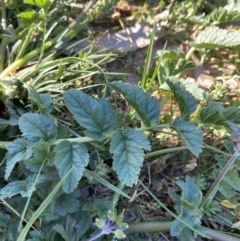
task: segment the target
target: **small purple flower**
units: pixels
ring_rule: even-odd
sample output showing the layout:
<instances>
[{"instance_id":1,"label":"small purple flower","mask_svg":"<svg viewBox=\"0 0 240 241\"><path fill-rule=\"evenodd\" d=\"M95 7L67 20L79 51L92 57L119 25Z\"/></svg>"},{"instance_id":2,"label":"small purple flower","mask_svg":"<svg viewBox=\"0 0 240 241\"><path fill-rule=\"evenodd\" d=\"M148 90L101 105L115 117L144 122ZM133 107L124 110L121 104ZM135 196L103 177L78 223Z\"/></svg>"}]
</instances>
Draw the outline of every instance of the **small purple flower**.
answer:
<instances>
[{"instance_id":1,"label":"small purple flower","mask_svg":"<svg viewBox=\"0 0 240 241\"><path fill-rule=\"evenodd\" d=\"M82 226L80 224L76 224L78 225L75 225L75 228L78 230L82 229Z\"/></svg>"},{"instance_id":2,"label":"small purple flower","mask_svg":"<svg viewBox=\"0 0 240 241\"><path fill-rule=\"evenodd\" d=\"M234 131L233 130L229 133L233 136L240 136L240 130Z\"/></svg>"}]
</instances>

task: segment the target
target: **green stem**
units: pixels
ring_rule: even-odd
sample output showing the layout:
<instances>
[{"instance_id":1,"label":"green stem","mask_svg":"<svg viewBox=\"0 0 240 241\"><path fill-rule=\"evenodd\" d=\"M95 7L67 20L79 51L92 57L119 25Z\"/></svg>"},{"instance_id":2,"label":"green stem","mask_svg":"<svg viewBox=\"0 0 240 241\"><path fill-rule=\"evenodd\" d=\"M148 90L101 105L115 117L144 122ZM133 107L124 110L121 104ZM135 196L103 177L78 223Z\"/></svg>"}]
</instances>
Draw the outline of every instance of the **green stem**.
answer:
<instances>
[{"instance_id":1,"label":"green stem","mask_svg":"<svg viewBox=\"0 0 240 241\"><path fill-rule=\"evenodd\" d=\"M149 233L147 232L154 233L169 232L173 223L174 222L169 221L167 222L142 222L132 223L128 223L129 228L124 232L128 233ZM220 241L240 241L240 239L236 237L223 233L222 232L207 228L204 227L203 232L205 235L209 237L213 240Z\"/></svg>"},{"instance_id":2,"label":"green stem","mask_svg":"<svg viewBox=\"0 0 240 241\"><path fill-rule=\"evenodd\" d=\"M0 71L1 73L4 67L5 54L7 42L6 37L3 37L0 47ZM5 0L1 0L1 6L2 12L1 10L2 14L1 14L2 16L1 23L4 30L5 30L7 26L6 25L6 9Z\"/></svg>"},{"instance_id":3,"label":"green stem","mask_svg":"<svg viewBox=\"0 0 240 241\"><path fill-rule=\"evenodd\" d=\"M195 47L191 47L187 54L186 55L186 60L190 60L190 59L192 55L196 49Z\"/></svg>"},{"instance_id":4,"label":"green stem","mask_svg":"<svg viewBox=\"0 0 240 241\"><path fill-rule=\"evenodd\" d=\"M120 197L120 193L119 192L115 192L112 199L112 202L114 209L118 203ZM117 185L118 189L123 190L123 189L125 186L126 185L121 182L119 182L118 187Z\"/></svg>"},{"instance_id":5,"label":"green stem","mask_svg":"<svg viewBox=\"0 0 240 241\"><path fill-rule=\"evenodd\" d=\"M235 161L239 155L240 154L236 151L232 157L227 163L223 170L222 170L220 174L211 187L203 199L200 205L199 204L199 209L201 209L207 201L211 201L215 195L217 191L219 183L221 182L227 173L233 165Z\"/></svg>"},{"instance_id":6,"label":"green stem","mask_svg":"<svg viewBox=\"0 0 240 241\"><path fill-rule=\"evenodd\" d=\"M154 156L163 154L168 153L179 151L183 150L187 150L189 148L186 146L183 146L179 147L170 148L162 150L161 150L149 153L144 156L144 158L149 158Z\"/></svg>"}]
</instances>

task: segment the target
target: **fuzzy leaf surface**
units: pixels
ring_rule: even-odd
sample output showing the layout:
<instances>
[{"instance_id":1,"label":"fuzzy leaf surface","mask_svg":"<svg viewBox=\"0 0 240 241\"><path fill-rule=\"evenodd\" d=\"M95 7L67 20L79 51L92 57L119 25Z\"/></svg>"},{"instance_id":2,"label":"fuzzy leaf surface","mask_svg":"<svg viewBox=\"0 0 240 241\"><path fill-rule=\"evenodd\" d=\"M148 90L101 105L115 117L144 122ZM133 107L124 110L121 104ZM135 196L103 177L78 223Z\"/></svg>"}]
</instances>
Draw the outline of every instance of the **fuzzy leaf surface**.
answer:
<instances>
[{"instance_id":1,"label":"fuzzy leaf surface","mask_svg":"<svg viewBox=\"0 0 240 241\"><path fill-rule=\"evenodd\" d=\"M192 124L187 121L183 120L176 120L171 126L179 135L184 141L188 148L195 156L199 156L202 150L203 140L203 136L202 131L199 130L196 126Z\"/></svg>"},{"instance_id":2,"label":"fuzzy leaf surface","mask_svg":"<svg viewBox=\"0 0 240 241\"><path fill-rule=\"evenodd\" d=\"M34 159L38 161L38 163L42 163L48 156L50 151L50 147L49 143L42 141L44 140L39 140L41 141L37 145L32 148L33 150L33 155Z\"/></svg>"},{"instance_id":3,"label":"fuzzy leaf surface","mask_svg":"<svg viewBox=\"0 0 240 241\"><path fill-rule=\"evenodd\" d=\"M35 113L28 113L23 115L22 115L19 120L19 127L23 135L28 141L29 143L33 144L39 142L41 138L42 139L47 142L51 142L52 141L56 138L57 132L56 127L51 119L44 115Z\"/></svg>"},{"instance_id":4,"label":"fuzzy leaf surface","mask_svg":"<svg viewBox=\"0 0 240 241\"><path fill-rule=\"evenodd\" d=\"M227 121L229 121L239 124L240 122L240 108L236 107L229 107L225 109L224 108L223 115Z\"/></svg>"},{"instance_id":5,"label":"fuzzy leaf surface","mask_svg":"<svg viewBox=\"0 0 240 241\"><path fill-rule=\"evenodd\" d=\"M175 78L173 77L168 77L164 79L166 80L166 82L170 88L178 104L182 119L189 119L190 115L195 111L197 107L197 103L195 99L191 93L187 91L184 85Z\"/></svg>"},{"instance_id":6,"label":"fuzzy leaf surface","mask_svg":"<svg viewBox=\"0 0 240 241\"><path fill-rule=\"evenodd\" d=\"M32 156L32 152L31 148L29 148L28 149L26 140L23 138L19 138L21 139L16 139L7 147L6 162L5 179L7 180L11 173L13 169L16 164L24 159L27 159Z\"/></svg>"},{"instance_id":7,"label":"fuzzy leaf surface","mask_svg":"<svg viewBox=\"0 0 240 241\"><path fill-rule=\"evenodd\" d=\"M66 195L67 194L63 193L59 196L56 198L55 205L55 212L57 212L59 216L65 216L69 213L72 213L77 212L80 206L79 197L79 192L75 192L77 191L74 192Z\"/></svg>"},{"instance_id":8,"label":"fuzzy leaf surface","mask_svg":"<svg viewBox=\"0 0 240 241\"><path fill-rule=\"evenodd\" d=\"M187 91L193 95L195 99L199 100L203 100L204 98L204 90L199 87L199 85L195 82L190 82L189 80L185 79L181 79L180 81L182 85L184 85Z\"/></svg>"},{"instance_id":9,"label":"fuzzy leaf surface","mask_svg":"<svg viewBox=\"0 0 240 241\"><path fill-rule=\"evenodd\" d=\"M100 141L104 139L106 135L112 132L116 128L117 122L115 113L113 108L111 104L107 100L103 99L99 101L86 94L81 91L76 90L72 89L64 92L64 100L68 109L73 115L75 120L83 127L87 129L85 132L86 135L92 138Z\"/></svg>"},{"instance_id":10,"label":"fuzzy leaf surface","mask_svg":"<svg viewBox=\"0 0 240 241\"><path fill-rule=\"evenodd\" d=\"M65 193L71 193L77 187L78 183L82 176L85 166L87 166L89 160L89 156L87 150L87 148L82 144L76 143L72 143L68 141L62 141L56 146L55 150L56 154L55 159L55 164L57 168L59 171L59 175L61 179L72 169L72 171L67 178L63 184L62 188Z\"/></svg>"},{"instance_id":11,"label":"fuzzy leaf surface","mask_svg":"<svg viewBox=\"0 0 240 241\"><path fill-rule=\"evenodd\" d=\"M227 198L231 198L235 196L236 194L235 190L224 180L222 180L219 185L218 190L221 194Z\"/></svg>"},{"instance_id":12,"label":"fuzzy leaf surface","mask_svg":"<svg viewBox=\"0 0 240 241\"><path fill-rule=\"evenodd\" d=\"M238 191L240 191L240 179L237 171L233 169L231 169L231 171L230 169L224 178L225 181L234 189Z\"/></svg>"},{"instance_id":13,"label":"fuzzy leaf surface","mask_svg":"<svg viewBox=\"0 0 240 241\"><path fill-rule=\"evenodd\" d=\"M62 224L57 224L53 226L53 230L54 230L61 235L63 239L64 237L64 241L72 241L71 237L69 237L69 236Z\"/></svg>"},{"instance_id":14,"label":"fuzzy leaf surface","mask_svg":"<svg viewBox=\"0 0 240 241\"><path fill-rule=\"evenodd\" d=\"M194 181L194 178L189 176L186 176L185 182L181 180L179 180L175 183L182 189L182 200L186 201L187 202L194 207L197 207L201 202L202 198L202 194L201 190L199 190Z\"/></svg>"},{"instance_id":15,"label":"fuzzy leaf surface","mask_svg":"<svg viewBox=\"0 0 240 241\"><path fill-rule=\"evenodd\" d=\"M113 169L117 172L119 180L125 184L130 187L134 184L137 179L144 160L144 150L150 150L151 148L150 144L148 140L144 134L138 131L133 130L129 130L125 132L121 131L122 130L117 130L117 132L113 134L112 139L110 145L110 152L113 153Z\"/></svg>"},{"instance_id":16,"label":"fuzzy leaf surface","mask_svg":"<svg viewBox=\"0 0 240 241\"><path fill-rule=\"evenodd\" d=\"M37 176L38 175L31 175L33 176L29 176L27 179L19 181L14 181L9 183L0 190L0 195L1 199L10 198L18 194L19 194L23 197L29 197L32 193L32 192L36 190L36 187L33 185ZM38 179L38 183L40 183L44 181L44 177L42 176L41 175Z\"/></svg>"},{"instance_id":17,"label":"fuzzy leaf surface","mask_svg":"<svg viewBox=\"0 0 240 241\"><path fill-rule=\"evenodd\" d=\"M143 122L146 126L150 126L150 125L158 122L160 113L160 109L159 104L155 98L150 95L150 94L143 91L143 89L142 89L137 86L132 85L128 83L124 83L119 81L114 81L113 83L112 81L112 86L122 94L123 96L130 104L135 110L140 117Z\"/></svg>"},{"instance_id":18,"label":"fuzzy leaf surface","mask_svg":"<svg viewBox=\"0 0 240 241\"><path fill-rule=\"evenodd\" d=\"M211 48L209 49L220 47L232 47L240 45L240 37L238 33L228 31L228 30L217 28L219 27L213 26L207 28L200 33L195 40L192 45L196 48Z\"/></svg>"},{"instance_id":19,"label":"fuzzy leaf surface","mask_svg":"<svg viewBox=\"0 0 240 241\"><path fill-rule=\"evenodd\" d=\"M218 103L212 103L212 104L203 109L202 110L200 113L200 118L202 123L209 124L220 125L224 125L225 123L225 117L223 113L224 111L223 107Z\"/></svg>"}]
</instances>

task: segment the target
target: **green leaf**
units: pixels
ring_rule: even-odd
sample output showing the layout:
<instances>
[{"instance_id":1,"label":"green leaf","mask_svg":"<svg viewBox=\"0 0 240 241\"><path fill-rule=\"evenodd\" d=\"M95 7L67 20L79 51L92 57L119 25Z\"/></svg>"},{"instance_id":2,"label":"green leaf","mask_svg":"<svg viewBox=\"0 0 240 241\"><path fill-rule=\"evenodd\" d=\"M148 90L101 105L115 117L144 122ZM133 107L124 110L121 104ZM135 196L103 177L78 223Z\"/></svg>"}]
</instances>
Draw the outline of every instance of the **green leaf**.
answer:
<instances>
[{"instance_id":1,"label":"green leaf","mask_svg":"<svg viewBox=\"0 0 240 241\"><path fill-rule=\"evenodd\" d=\"M102 199L94 199L93 203L88 203L84 204L83 209L83 211L87 211L90 215L88 216L98 216L100 218L104 218L109 210L111 210L112 206L112 202L110 200Z\"/></svg>"},{"instance_id":2,"label":"green leaf","mask_svg":"<svg viewBox=\"0 0 240 241\"><path fill-rule=\"evenodd\" d=\"M238 191L240 191L240 180L238 172L234 169L230 169L232 170L229 170L224 178L225 181L234 189Z\"/></svg>"},{"instance_id":3,"label":"green leaf","mask_svg":"<svg viewBox=\"0 0 240 241\"><path fill-rule=\"evenodd\" d=\"M240 11L239 6L237 9L236 5L231 7L228 4L227 6L214 9L214 11L209 15L210 19L219 24L220 23L226 22L239 21L240 19Z\"/></svg>"},{"instance_id":4,"label":"green leaf","mask_svg":"<svg viewBox=\"0 0 240 241\"><path fill-rule=\"evenodd\" d=\"M45 241L46 240L44 236L40 233L34 230L30 232L30 234L32 238L27 240L28 241Z\"/></svg>"},{"instance_id":5,"label":"green leaf","mask_svg":"<svg viewBox=\"0 0 240 241\"><path fill-rule=\"evenodd\" d=\"M199 190L194 181L194 178L191 177L187 175L185 179L185 182L180 180L179 179L176 183L182 190L182 201L187 201L191 205L194 207L198 207L202 200L202 194L201 190Z\"/></svg>"},{"instance_id":6,"label":"green leaf","mask_svg":"<svg viewBox=\"0 0 240 241\"><path fill-rule=\"evenodd\" d=\"M33 147L33 157L39 162L37 163L41 163L48 157L50 150L50 148L49 143L45 142L42 140L40 140L40 141L37 145Z\"/></svg>"},{"instance_id":7,"label":"green leaf","mask_svg":"<svg viewBox=\"0 0 240 241\"><path fill-rule=\"evenodd\" d=\"M51 113L53 109L53 105L51 97L49 94L38 94L34 89L30 88L29 89L29 99L38 106L39 110L40 110L41 114L47 114Z\"/></svg>"},{"instance_id":8,"label":"green leaf","mask_svg":"<svg viewBox=\"0 0 240 241\"><path fill-rule=\"evenodd\" d=\"M161 60L166 59L177 60L181 58L184 58L185 56L185 54L179 50L177 49L174 49L170 50L158 50L156 54L158 55L156 56L160 56L157 58L161 57L163 59Z\"/></svg>"},{"instance_id":9,"label":"green leaf","mask_svg":"<svg viewBox=\"0 0 240 241\"><path fill-rule=\"evenodd\" d=\"M181 73L186 70L195 68L194 67L194 64L190 61L188 61L184 58L179 58L176 65L172 59L166 59L162 60L162 61L161 65L163 66L165 74L165 76L175 76ZM161 68L160 71L162 70Z\"/></svg>"},{"instance_id":10,"label":"green leaf","mask_svg":"<svg viewBox=\"0 0 240 241\"><path fill-rule=\"evenodd\" d=\"M90 96L80 91L72 89L64 92L64 100L69 111L74 115L74 119L82 126L87 129L85 132L86 135L92 138L100 141L104 139L106 135L112 132L116 128L117 122L115 113L113 108L111 104L105 99L101 99L99 102Z\"/></svg>"},{"instance_id":11,"label":"green leaf","mask_svg":"<svg viewBox=\"0 0 240 241\"><path fill-rule=\"evenodd\" d=\"M200 33L192 44L194 48L207 48L214 49L220 47L224 48L227 47L232 47L240 45L240 37L238 33L228 31L228 30L217 28L219 27L213 26L208 28L207 28Z\"/></svg>"},{"instance_id":12,"label":"green leaf","mask_svg":"<svg viewBox=\"0 0 240 241\"><path fill-rule=\"evenodd\" d=\"M63 225L59 224L57 224L53 226L52 229L56 231L56 232L60 234L63 239L63 240L68 241L72 241L72 240L67 233L64 228Z\"/></svg>"},{"instance_id":13,"label":"green leaf","mask_svg":"<svg viewBox=\"0 0 240 241\"><path fill-rule=\"evenodd\" d=\"M36 190L36 186L34 186L35 178L36 180L37 175L32 175L33 176L29 176L27 179L20 181L16 181L8 183L7 185L0 190L0 197L1 199L10 198L18 194L19 194L23 197L27 197L31 196L34 191ZM39 176L38 179L38 183L40 183L44 181L44 177L43 176Z\"/></svg>"},{"instance_id":14,"label":"green leaf","mask_svg":"<svg viewBox=\"0 0 240 241\"><path fill-rule=\"evenodd\" d=\"M63 184L70 173L71 173L72 169L62 178L62 180L61 181L57 183L57 184L54 188L43 201L41 204L37 209L37 210L32 213L31 217L28 221L24 227L21 231L21 232L18 236L17 241L20 241L25 240L26 237L30 230L32 226L39 217L44 211L51 202L53 198L59 190ZM16 240L15 238L14 240Z\"/></svg>"},{"instance_id":15,"label":"green leaf","mask_svg":"<svg viewBox=\"0 0 240 241\"><path fill-rule=\"evenodd\" d=\"M91 226L93 222L93 217L88 214L90 213L83 213L82 218L78 220L78 223L81 227L82 228L78 230L77 228L77 233L81 236L88 231ZM87 215L84 215L85 214Z\"/></svg>"},{"instance_id":16,"label":"green leaf","mask_svg":"<svg viewBox=\"0 0 240 241\"><path fill-rule=\"evenodd\" d=\"M166 82L170 88L178 104L182 119L189 119L190 115L195 111L197 107L197 103L195 99L191 93L187 91L184 85L180 82L179 82L177 78L173 77L168 77L164 79L166 80Z\"/></svg>"},{"instance_id":17,"label":"green leaf","mask_svg":"<svg viewBox=\"0 0 240 241\"><path fill-rule=\"evenodd\" d=\"M76 193L76 191L70 194L63 193L59 196L56 199L55 206L54 204L55 210L55 212L57 212L59 216L65 216L69 213L72 213L77 212L80 206L79 197L80 196L78 190Z\"/></svg>"},{"instance_id":18,"label":"green leaf","mask_svg":"<svg viewBox=\"0 0 240 241\"><path fill-rule=\"evenodd\" d=\"M187 59L185 58L180 58L177 63L175 67L175 69L173 75L176 75L182 73L182 72L187 70L192 69L195 67L192 61L185 60Z\"/></svg>"},{"instance_id":19,"label":"green leaf","mask_svg":"<svg viewBox=\"0 0 240 241\"><path fill-rule=\"evenodd\" d=\"M224 180L222 180L219 185L218 187L218 191L224 196L227 198L231 198L235 196L236 194L235 190Z\"/></svg>"},{"instance_id":20,"label":"green leaf","mask_svg":"<svg viewBox=\"0 0 240 241\"><path fill-rule=\"evenodd\" d=\"M176 120L171 126L179 135L184 141L188 148L195 156L199 156L202 150L203 140L203 135L201 131L194 125L184 120Z\"/></svg>"},{"instance_id":21,"label":"green leaf","mask_svg":"<svg viewBox=\"0 0 240 241\"><path fill-rule=\"evenodd\" d=\"M113 157L114 161L113 162L113 169L117 172L119 180L128 186L132 186L136 181L140 172L143 162L144 158L144 154L143 150L150 150L151 148L150 144L148 140L144 134L138 131L133 130L129 130L124 132L118 129L113 135L110 145L110 152L114 154Z\"/></svg>"},{"instance_id":22,"label":"green leaf","mask_svg":"<svg viewBox=\"0 0 240 241\"><path fill-rule=\"evenodd\" d=\"M200 219L194 219L191 215L191 214L187 208L183 207L180 214L178 216L179 219L177 219L174 221L172 226L170 230L171 236L177 236L180 241L184 241L188 240L191 241L195 240L195 236L193 231L189 228L184 225L180 220L182 220L190 226L195 229L199 231L202 231L203 228L202 228L200 224L201 224Z\"/></svg>"},{"instance_id":23,"label":"green leaf","mask_svg":"<svg viewBox=\"0 0 240 241\"><path fill-rule=\"evenodd\" d=\"M43 139L45 141L49 142L53 141L56 137L57 133L56 128L53 121L49 118L44 115L35 113L28 113L23 115L22 115L19 120L19 127L24 136L28 141L29 143L33 144L39 142L40 139Z\"/></svg>"},{"instance_id":24,"label":"green leaf","mask_svg":"<svg viewBox=\"0 0 240 241\"><path fill-rule=\"evenodd\" d=\"M143 91L144 90L138 87L139 86L132 85L128 83L124 83L120 81L114 81L113 83L112 81L112 86L117 89L136 111L146 126L150 126L150 125L158 122L159 120L160 111L159 104L156 99L149 94Z\"/></svg>"},{"instance_id":25,"label":"green leaf","mask_svg":"<svg viewBox=\"0 0 240 241\"><path fill-rule=\"evenodd\" d=\"M223 115L227 121L230 121L235 123L240 124L240 109L237 107L229 107L225 109L224 108Z\"/></svg>"},{"instance_id":26,"label":"green leaf","mask_svg":"<svg viewBox=\"0 0 240 241\"><path fill-rule=\"evenodd\" d=\"M57 168L59 171L60 178L63 178L72 168L72 171L65 181L62 187L63 191L66 193L71 193L77 187L78 183L82 176L84 169L85 166L87 166L89 160L89 156L87 150L87 148L82 144L76 143L72 143L68 141L62 141L61 143L56 146L55 150L56 154L55 159L55 164Z\"/></svg>"},{"instance_id":27,"label":"green leaf","mask_svg":"<svg viewBox=\"0 0 240 241\"><path fill-rule=\"evenodd\" d=\"M5 179L7 180L11 173L13 169L16 164L17 163L25 159L27 159L32 156L32 152L31 148L27 147L27 144L24 138L19 138L21 139L16 139L7 147L6 162Z\"/></svg>"},{"instance_id":28,"label":"green leaf","mask_svg":"<svg viewBox=\"0 0 240 241\"><path fill-rule=\"evenodd\" d=\"M35 6L46 9L46 10L51 6L52 2L51 0L24 0L24 3Z\"/></svg>"},{"instance_id":29,"label":"green leaf","mask_svg":"<svg viewBox=\"0 0 240 241\"><path fill-rule=\"evenodd\" d=\"M192 82L187 79L182 79L178 80L180 81L182 85L184 85L187 91L192 94L195 98L196 99L201 101L204 100L204 90L201 88L199 86L196 82Z\"/></svg>"},{"instance_id":30,"label":"green leaf","mask_svg":"<svg viewBox=\"0 0 240 241\"><path fill-rule=\"evenodd\" d=\"M218 103L212 102L214 103L212 103L201 111L200 114L200 119L202 123L206 124L217 125L221 125L221 126L225 124L225 118L223 114L224 110L222 106Z\"/></svg>"},{"instance_id":31,"label":"green leaf","mask_svg":"<svg viewBox=\"0 0 240 241\"><path fill-rule=\"evenodd\" d=\"M20 19L21 17L22 22L24 26L29 26L33 24L33 23L37 23L41 18L41 15L38 13L32 10L30 11L23 12L17 15Z\"/></svg>"}]
</instances>

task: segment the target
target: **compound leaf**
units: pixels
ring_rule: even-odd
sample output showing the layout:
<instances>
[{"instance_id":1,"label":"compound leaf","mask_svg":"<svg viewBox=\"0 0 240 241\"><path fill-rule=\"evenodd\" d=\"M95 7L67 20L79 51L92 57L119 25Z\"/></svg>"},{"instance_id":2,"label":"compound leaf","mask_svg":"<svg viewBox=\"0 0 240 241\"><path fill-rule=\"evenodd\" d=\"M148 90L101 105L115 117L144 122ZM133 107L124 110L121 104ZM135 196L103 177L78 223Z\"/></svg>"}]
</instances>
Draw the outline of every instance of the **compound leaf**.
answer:
<instances>
[{"instance_id":1,"label":"compound leaf","mask_svg":"<svg viewBox=\"0 0 240 241\"><path fill-rule=\"evenodd\" d=\"M130 187L134 184L137 179L140 172L140 169L142 166L144 158L144 154L143 150L150 150L151 148L150 144L148 140L144 134L138 131L133 130L129 130L124 132L118 129L117 132L113 134L110 146L110 152L113 153L113 169L117 172L119 180L125 184Z\"/></svg>"},{"instance_id":2,"label":"compound leaf","mask_svg":"<svg viewBox=\"0 0 240 241\"><path fill-rule=\"evenodd\" d=\"M56 138L57 132L56 127L51 119L44 115L35 113L29 113L22 115L19 120L19 127L24 136L28 141L29 143L33 144L37 143L41 139L48 142L52 141Z\"/></svg>"},{"instance_id":3,"label":"compound leaf","mask_svg":"<svg viewBox=\"0 0 240 241\"><path fill-rule=\"evenodd\" d=\"M112 86L119 91L135 110L140 117L143 122L146 126L150 126L151 124L156 123L158 122L160 113L160 109L159 104L156 99L149 94L143 91L143 89L142 89L137 86L132 85L128 83L124 83L120 81L114 81L113 83L112 81Z\"/></svg>"},{"instance_id":4,"label":"compound leaf","mask_svg":"<svg viewBox=\"0 0 240 241\"><path fill-rule=\"evenodd\" d=\"M23 138L19 139L14 140L7 148L6 161L5 179L7 180L11 173L16 163L17 163L24 159L28 159L32 155L32 151L30 147L29 149L27 146L26 140Z\"/></svg>"},{"instance_id":5,"label":"compound leaf","mask_svg":"<svg viewBox=\"0 0 240 241\"><path fill-rule=\"evenodd\" d=\"M176 120L171 126L179 135L184 141L188 148L195 156L199 156L202 150L203 140L203 135L201 131L194 125L184 120Z\"/></svg>"},{"instance_id":6,"label":"compound leaf","mask_svg":"<svg viewBox=\"0 0 240 241\"><path fill-rule=\"evenodd\" d=\"M195 111L197 107L197 103L195 99L191 93L187 91L184 85L175 78L173 77L168 77L164 79L166 80L166 82L170 88L178 104L182 119L189 119L190 115Z\"/></svg>"},{"instance_id":7,"label":"compound leaf","mask_svg":"<svg viewBox=\"0 0 240 241\"><path fill-rule=\"evenodd\" d=\"M82 144L76 143L72 143L68 141L63 141L59 143L55 149L56 154L55 159L55 164L57 168L59 171L60 178L62 178L72 169L71 173L70 173L63 184L62 188L65 193L71 193L77 187L78 183L82 176L84 169L84 167L88 164L89 158L88 151L87 153L87 148Z\"/></svg>"},{"instance_id":8,"label":"compound leaf","mask_svg":"<svg viewBox=\"0 0 240 241\"><path fill-rule=\"evenodd\" d=\"M75 120L82 126L87 129L84 133L91 138L102 141L105 137L104 135L111 133L116 127L117 123L116 116L113 108L111 104L106 100L102 99L98 102L97 100L86 94L80 91L72 89L64 92L64 100L68 109L73 115Z\"/></svg>"},{"instance_id":9,"label":"compound leaf","mask_svg":"<svg viewBox=\"0 0 240 241\"><path fill-rule=\"evenodd\" d=\"M209 49L220 47L232 47L240 45L240 37L238 33L230 32L228 30L217 28L219 27L213 26L208 28L207 28L200 33L195 40L192 45L196 48L211 48Z\"/></svg>"}]
</instances>

